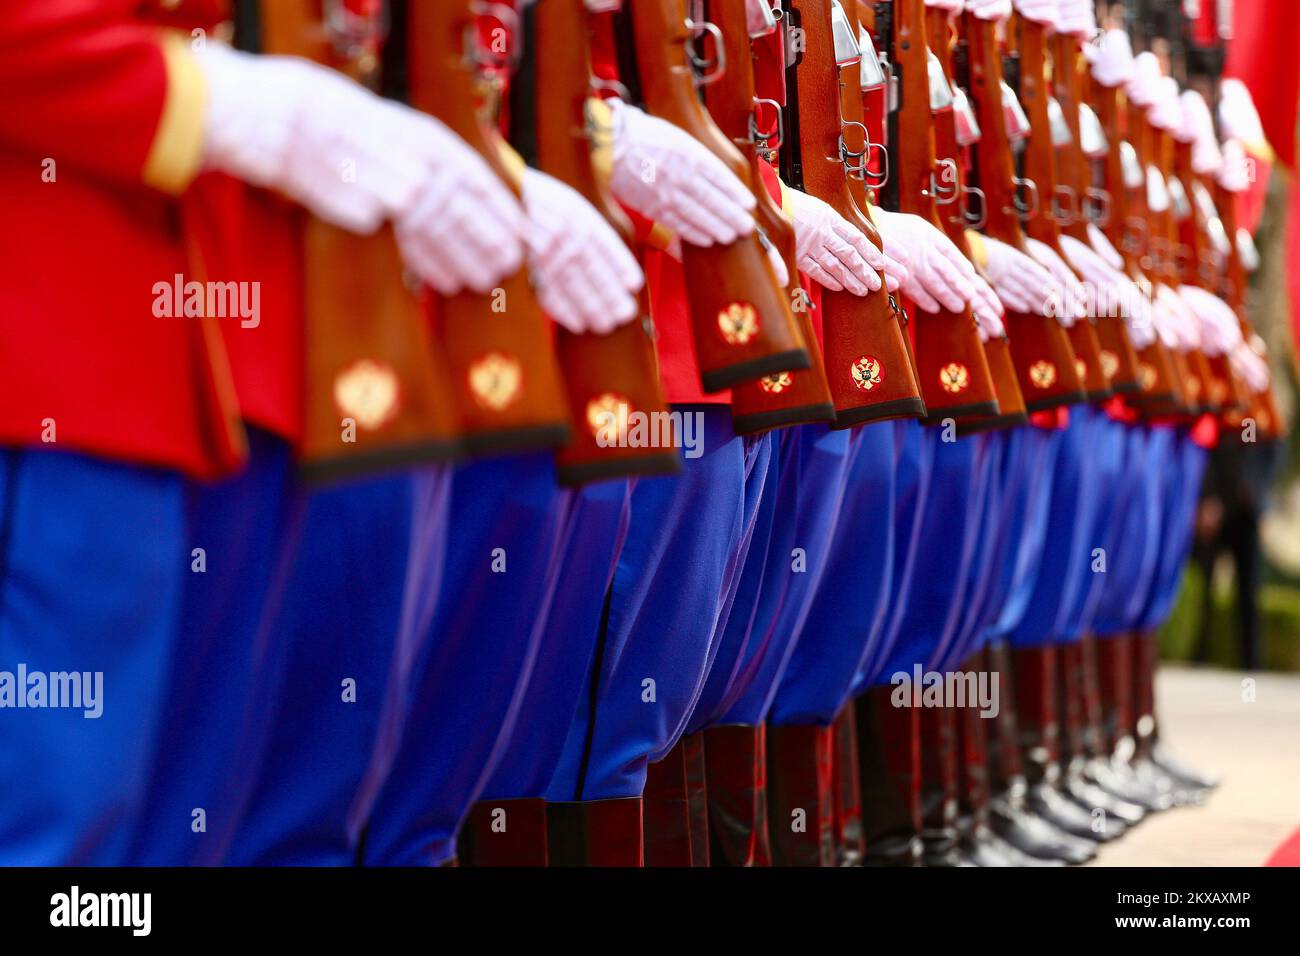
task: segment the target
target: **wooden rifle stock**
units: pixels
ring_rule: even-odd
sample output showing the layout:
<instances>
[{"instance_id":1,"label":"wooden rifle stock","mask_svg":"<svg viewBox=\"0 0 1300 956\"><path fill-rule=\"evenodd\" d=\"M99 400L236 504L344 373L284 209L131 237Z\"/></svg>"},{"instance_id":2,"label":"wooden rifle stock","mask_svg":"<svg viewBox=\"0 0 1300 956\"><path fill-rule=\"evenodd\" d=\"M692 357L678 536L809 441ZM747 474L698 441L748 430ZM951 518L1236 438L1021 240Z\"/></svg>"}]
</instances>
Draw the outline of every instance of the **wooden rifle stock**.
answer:
<instances>
[{"instance_id":1,"label":"wooden rifle stock","mask_svg":"<svg viewBox=\"0 0 1300 956\"><path fill-rule=\"evenodd\" d=\"M1171 210L1176 227L1178 248L1181 254L1174 259L1179 273L1176 281L1215 293L1219 284L1213 248L1208 232L1209 222L1204 218L1198 204L1191 201L1192 191L1201 188L1196 178L1192 163L1192 143L1173 139L1174 162L1169 181L1178 183L1184 200L1184 207L1180 210L1176 205ZM1226 355L1210 356L1201 351L1205 359L1209 401L1220 415L1245 410L1247 403L1244 387L1237 381Z\"/></svg>"},{"instance_id":2,"label":"wooden rifle stock","mask_svg":"<svg viewBox=\"0 0 1300 956\"><path fill-rule=\"evenodd\" d=\"M942 229L934 192L939 175L936 163L936 145L930 101L929 58L923 0L894 0L891 37L889 60L898 79L900 98L896 139L888 145L893 156L890 165L897 180L898 205L901 212L916 215ZM959 312L924 313L913 327L916 363L929 420L980 418L999 415L998 396L974 317L968 307ZM847 85L846 90L857 97L861 112L861 93ZM878 18L878 28L892 18Z\"/></svg>"},{"instance_id":3,"label":"wooden rifle stock","mask_svg":"<svg viewBox=\"0 0 1300 956\"><path fill-rule=\"evenodd\" d=\"M705 392L713 392L766 375L809 368L812 361L789 301L777 282L758 231L728 244L699 247L682 242L682 261L696 356ZM695 76L687 48L692 39L684 0L624 0L629 7L641 94L649 111L687 131L720 159L748 188L753 188L754 170L712 120L698 96Z\"/></svg>"},{"instance_id":4,"label":"wooden rifle stock","mask_svg":"<svg viewBox=\"0 0 1300 956\"><path fill-rule=\"evenodd\" d=\"M607 334L577 334L556 326L556 346L574 428L568 444L557 451L557 474L561 483L571 485L617 477L674 473L680 469L679 457L671 447L631 447L623 438L629 413L654 416L667 411L660 383L646 289L641 289L638 318ZM630 222L597 176L592 153L593 126L588 113L591 78L588 52L588 25L584 0L542 0L526 13L532 21L523 67L531 75L536 162L541 170L573 188L598 210L632 250Z\"/></svg>"},{"instance_id":5,"label":"wooden rifle stock","mask_svg":"<svg viewBox=\"0 0 1300 956\"><path fill-rule=\"evenodd\" d=\"M1237 314L1243 337L1249 342L1255 331L1246 314L1247 275L1237 244L1238 222L1236 196L1217 182L1207 182L1207 177L1202 177L1202 182L1211 192L1229 241L1229 251L1225 271L1221 278L1220 293ZM1283 434L1284 424L1271 382L1263 391L1251 393L1248 413L1256 422L1260 436L1266 440L1276 440Z\"/></svg>"},{"instance_id":6,"label":"wooden rifle stock","mask_svg":"<svg viewBox=\"0 0 1300 956\"><path fill-rule=\"evenodd\" d=\"M1083 104L1083 77L1088 65L1076 38L1066 32L1053 35L1054 90L1070 131L1070 141L1057 148L1058 182L1069 188L1075 199L1075 214L1062 224L1062 232L1091 247L1085 201L1089 196L1106 197L1106 207L1109 211L1109 194L1094 187L1092 172L1094 160L1084 153L1080 114ZM1098 310L1095 327L1100 349L1100 360L1111 390L1117 394L1130 394L1140 391L1137 354L1122 316L1116 310L1114 302L1110 307Z\"/></svg>"},{"instance_id":7,"label":"wooden rifle stock","mask_svg":"<svg viewBox=\"0 0 1300 956\"><path fill-rule=\"evenodd\" d=\"M955 114L952 107L933 113L936 162L950 161L953 174L953 187L958 200L950 204L955 210L939 217L939 224L967 259L973 259L967 233L969 226L965 197L973 193L965 183L967 162L958 140ZM997 396L1000 414L963 425L963 430L984 430L1008 427L1029 422L1028 415L1012 355L1009 337L1004 336L984 342L984 351ZM952 53L955 38L949 10L927 6L927 39L930 50L936 55L949 85L955 87Z\"/></svg>"},{"instance_id":8,"label":"wooden rifle stock","mask_svg":"<svg viewBox=\"0 0 1300 956\"><path fill-rule=\"evenodd\" d=\"M850 427L876 420L925 416L925 411L907 341L892 297L884 291L884 277L881 273L881 292L860 298L847 291L822 290L822 315L826 368L837 416L833 427ZM802 62L787 73L787 86L791 93L790 126L798 131L785 146L797 156L801 174L795 185L829 204L880 248L880 238L874 226L859 207L850 190L843 149L840 79L833 46L830 0L792 0L786 4L787 15L797 17L805 42Z\"/></svg>"},{"instance_id":9,"label":"wooden rifle stock","mask_svg":"<svg viewBox=\"0 0 1300 956\"><path fill-rule=\"evenodd\" d=\"M302 477L311 482L362 476L423 461L452 457L460 448L455 401L444 366L414 293L407 287L393 231L388 226L371 236L356 235L306 214L303 225L303 302L306 346L304 436L299 455ZM302 56L364 80L361 64L341 56L326 29L321 0L262 0L246 21L257 23L262 53Z\"/></svg>"},{"instance_id":10,"label":"wooden rifle stock","mask_svg":"<svg viewBox=\"0 0 1300 956\"><path fill-rule=\"evenodd\" d=\"M451 367L467 448L477 453L505 453L560 445L567 440L570 428L566 398L560 382L550 321L542 313L524 267L486 295L467 290L451 297L430 296L430 309L437 339ZM521 183L515 182L502 160L503 143L480 113L480 68L477 58L478 23L472 0L440 0L410 3L406 28L410 101L413 106L438 118L478 153L506 184L518 194Z\"/></svg>"},{"instance_id":11,"label":"wooden rifle stock","mask_svg":"<svg viewBox=\"0 0 1300 956\"><path fill-rule=\"evenodd\" d=\"M1111 213L1101 229L1124 260L1124 268L1129 277L1149 296L1153 286L1139 268L1137 240L1130 234L1130 222L1134 201L1126 186L1123 160L1122 95L1119 88L1106 86L1089 77L1093 105L1105 132L1109 146L1103 165L1103 187L1111 198ZM1130 403L1145 408L1149 406L1156 407L1177 400L1180 392L1171 355L1156 335L1151 344L1138 351L1138 380L1140 392L1126 396Z\"/></svg>"},{"instance_id":12,"label":"wooden rifle stock","mask_svg":"<svg viewBox=\"0 0 1300 956\"><path fill-rule=\"evenodd\" d=\"M1029 236L1045 244L1069 266L1060 241L1061 233L1055 207L1059 193L1049 104L1051 89L1048 74L1046 26L1017 14L1011 20L1013 33L1017 36L1020 62L1018 95L1030 121L1029 137L1024 154L1024 176L1034 182L1042 200L1037 213L1026 220L1026 229ZM1078 318L1067 331L1076 356L1076 363L1088 401L1099 402L1111 397L1109 381L1103 365L1100 343L1091 316Z\"/></svg>"},{"instance_id":13,"label":"wooden rifle stock","mask_svg":"<svg viewBox=\"0 0 1300 956\"><path fill-rule=\"evenodd\" d=\"M812 363L808 370L787 370L736 385L732 393L732 422L736 434L752 434L778 427L834 420L835 411L812 318L810 301L799 282L794 228L763 184L758 164L766 162L759 154L755 108L755 68L748 32L745 4L739 0L709 0L706 18L721 30L723 57L728 67L722 79L706 87L706 104L716 123L750 164L757 222L784 260L789 276L786 292Z\"/></svg>"},{"instance_id":14,"label":"wooden rifle stock","mask_svg":"<svg viewBox=\"0 0 1300 956\"><path fill-rule=\"evenodd\" d=\"M1003 114L1002 95L1002 69L995 23L962 13L962 25L969 51L971 97L983 133L976 145L976 160L985 200L988 234L1028 255L1017 214L1013 186L1012 152ZM1012 351L1027 409L1035 412L1086 400L1069 337L1055 318L1008 311L1006 316Z\"/></svg>"}]
</instances>

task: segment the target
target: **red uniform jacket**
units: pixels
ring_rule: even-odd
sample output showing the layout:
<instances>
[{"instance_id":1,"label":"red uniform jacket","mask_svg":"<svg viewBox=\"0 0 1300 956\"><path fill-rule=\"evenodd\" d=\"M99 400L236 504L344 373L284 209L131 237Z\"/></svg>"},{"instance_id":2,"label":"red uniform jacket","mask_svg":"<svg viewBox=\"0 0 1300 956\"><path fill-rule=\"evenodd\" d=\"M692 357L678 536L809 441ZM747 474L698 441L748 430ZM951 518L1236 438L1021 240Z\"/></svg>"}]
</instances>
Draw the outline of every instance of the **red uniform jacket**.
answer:
<instances>
[{"instance_id":1,"label":"red uniform jacket","mask_svg":"<svg viewBox=\"0 0 1300 956\"><path fill-rule=\"evenodd\" d=\"M208 248L211 269L248 282L261 277L224 264L204 238L228 218L247 214L243 186L220 186L225 205L211 206L206 182L183 197L198 171L202 144L203 76L187 50L188 36L163 30L152 20L160 6L129 0L24 0L6 5L0 24L0 205L6 212L0 258L0 445L76 450L114 459L178 469L199 477L215 477L239 467L244 453L241 406L250 418L290 432L294 413L265 411L284 400L283 355L270 356L267 328L283 287L263 285L259 328L241 328L238 319L157 317L158 284L207 279L200 248ZM219 3L203 0L199 16L211 16Z\"/></svg>"}]
</instances>

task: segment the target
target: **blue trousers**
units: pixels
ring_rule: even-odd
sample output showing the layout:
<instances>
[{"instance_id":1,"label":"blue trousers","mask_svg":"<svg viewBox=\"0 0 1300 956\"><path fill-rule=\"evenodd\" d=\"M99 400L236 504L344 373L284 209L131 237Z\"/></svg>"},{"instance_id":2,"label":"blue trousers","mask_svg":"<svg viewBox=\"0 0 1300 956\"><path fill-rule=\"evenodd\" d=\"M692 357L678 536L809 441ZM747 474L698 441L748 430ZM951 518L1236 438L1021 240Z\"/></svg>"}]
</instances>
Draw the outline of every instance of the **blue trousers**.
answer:
<instances>
[{"instance_id":1,"label":"blue trousers","mask_svg":"<svg viewBox=\"0 0 1300 956\"><path fill-rule=\"evenodd\" d=\"M557 583L559 555L573 492L558 487L549 455L528 455L474 462L457 468L452 480L447 559L433 619L411 667L409 684L390 697L396 732L373 761L353 815L364 827L362 861L367 865L441 865L454 857L456 831L491 775L496 760L511 736L538 653ZM433 580L411 583L418 591L438 586ZM600 566L566 573L606 574Z\"/></svg>"},{"instance_id":2,"label":"blue trousers","mask_svg":"<svg viewBox=\"0 0 1300 956\"><path fill-rule=\"evenodd\" d=\"M1205 450L1192 441L1188 431L1166 429L1170 437L1172 458L1166 467L1158 470L1152 478L1162 486L1162 541L1149 599L1134 627L1138 631L1152 630L1162 625L1171 612L1181 586L1185 566L1191 549L1196 511L1207 456Z\"/></svg>"},{"instance_id":3,"label":"blue trousers","mask_svg":"<svg viewBox=\"0 0 1300 956\"><path fill-rule=\"evenodd\" d=\"M218 865L240 820L242 784L266 741L265 701L276 699L281 671L271 630L266 627L269 599L282 586L297 544L303 509L293 486L289 447L279 440L257 431L250 432L250 461L243 473L219 484L193 488L187 506L197 545L205 549L205 571L188 575L182 601L179 640L164 688L164 715L129 859L132 865Z\"/></svg>"},{"instance_id":4,"label":"blue trousers","mask_svg":"<svg viewBox=\"0 0 1300 956\"><path fill-rule=\"evenodd\" d=\"M876 675L886 683L894 672L910 672L914 664L936 667L955 641L964 615L964 604L985 523L992 461L987 434L979 434L947 442L942 428L928 428L923 435L931 445L931 492L923 512L911 588L901 605L902 613L898 640L862 674L860 690L869 688L867 673Z\"/></svg>"},{"instance_id":5,"label":"blue trousers","mask_svg":"<svg viewBox=\"0 0 1300 956\"><path fill-rule=\"evenodd\" d=\"M446 530L449 481L444 469L431 470L304 493L301 539L268 615L269 639L279 658L279 691L262 702L266 739L260 754L250 753L238 829L226 853L226 862L238 865L348 865L356 860L359 834L355 808L376 753L393 735L387 711L403 682L422 611L407 582L420 579L426 592L440 580Z\"/></svg>"},{"instance_id":6,"label":"blue trousers","mask_svg":"<svg viewBox=\"0 0 1300 956\"><path fill-rule=\"evenodd\" d=\"M589 485L576 494L564 517L561 549L555 564L558 583L545 624L541 646L511 734L482 793L482 800L544 797L559 762L567 733L591 679L605 599L630 521L631 482L622 480Z\"/></svg>"},{"instance_id":7,"label":"blue trousers","mask_svg":"<svg viewBox=\"0 0 1300 956\"><path fill-rule=\"evenodd\" d=\"M1093 632L1100 638L1129 632L1140 620L1149 598L1159 561L1162 531L1160 483L1155 478L1169 465L1170 430L1131 424L1124 431L1124 452L1118 496L1121 510L1116 517L1121 529L1116 546L1108 555L1108 568L1092 621Z\"/></svg>"},{"instance_id":8,"label":"blue trousers","mask_svg":"<svg viewBox=\"0 0 1300 956\"><path fill-rule=\"evenodd\" d=\"M1011 645L1018 647L1035 647L1053 643L1062 632L1074 606L1080 602L1080 595L1085 592L1085 576L1091 574L1095 482L1091 475L1096 414L1089 409L1072 408L1068 425L1059 435L1048 520L1041 558L1041 568L1021 619L1010 635Z\"/></svg>"},{"instance_id":9,"label":"blue trousers","mask_svg":"<svg viewBox=\"0 0 1300 956\"><path fill-rule=\"evenodd\" d=\"M208 587L226 586L244 552L237 536L202 523L222 512L208 490L173 472L120 464L71 452L0 450L0 672L0 722L0 865L119 865L129 860L130 842L153 790L151 770L164 729L177 651ZM50 696L36 697L33 675L77 671L80 687L62 682L61 703L82 705L16 709L17 702L55 704ZM276 470L274 445L254 435L256 469ZM159 825L190 836L188 812L183 821L157 820ZM20 667L27 671L26 687L14 685Z\"/></svg>"},{"instance_id":10,"label":"blue trousers","mask_svg":"<svg viewBox=\"0 0 1300 956\"><path fill-rule=\"evenodd\" d=\"M739 572L724 598L719 627L720 635L706 680L686 725L686 734L695 733L716 722L746 688L752 676L750 668L766 651L766 638L780 598L779 578L767 576L772 569L771 552L773 545L790 536L783 526L778 532L778 496L781 448L780 436L769 433L749 440L763 442L767 447L766 468L761 460L752 467L746 481L746 522L738 550L744 554Z\"/></svg>"},{"instance_id":11,"label":"blue trousers","mask_svg":"<svg viewBox=\"0 0 1300 956\"><path fill-rule=\"evenodd\" d=\"M789 662L802 635L811 605L828 563L829 547L841 506L851 446L849 430L831 430L820 424L784 430L780 435L779 480L776 496L776 518L769 544L765 574L750 655L741 663L733 701L724 702L725 711L716 723L756 726L765 720Z\"/></svg>"},{"instance_id":12,"label":"blue trousers","mask_svg":"<svg viewBox=\"0 0 1300 956\"><path fill-rule=\"evenodd\" d=\"M641 796L649 762L662 758L681 736L701 694L719 641L728 591L739 580L745 557L741 547L757 505L747 501L747 480L770 456L770 444L743 440L733 434L729 407L705 405L678 409L703 415L703 441L701 457L683 459L683 471L673 477L638 479L632 488L630 524L609 591L607 612L587 693L583 694L545 798L554 801L592 800Z\"/></svg>"},{"instance_id":13,"label":"blue trousers","mask_svg":"<svg viewBox=\"0 0 1300 956\"><path fill-rule=\"evenodd\" d=\"M901 457L919 452L919 427L912 423L869 424L855 431L851 440L843 494L833 534L829 541L825 567L811 600L801 632L772 701L768 720L777 725L829 725L850 695L856 673L883 626L895 569L896 474Z\"/></svg>"}]
</instances>

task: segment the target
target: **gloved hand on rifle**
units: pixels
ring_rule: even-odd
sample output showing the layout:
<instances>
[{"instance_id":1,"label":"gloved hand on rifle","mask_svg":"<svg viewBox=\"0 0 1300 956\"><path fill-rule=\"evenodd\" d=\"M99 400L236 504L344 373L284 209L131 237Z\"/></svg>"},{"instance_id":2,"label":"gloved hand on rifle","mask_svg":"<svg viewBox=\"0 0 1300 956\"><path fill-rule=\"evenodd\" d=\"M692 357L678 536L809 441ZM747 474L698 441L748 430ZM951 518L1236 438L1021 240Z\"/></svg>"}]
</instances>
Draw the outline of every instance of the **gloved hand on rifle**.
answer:
<instances>
[{"instance_id":1,"label":"gloved hand on rifle","mask_svg":"<svg viewBox=\"0 0 1300 956\"><path fill-rule=\"evenodd\" d=\"M1057 20L1055 25L1057 32L1070 34L1088 41L1096 33L1097 25L1094 0L1059 0Z\"/></svg>"},{"instance_id":2,"label":"gloved hand on rifle","mask_svg":"<svg viewBox=\"0 0 1300 956\"><path fill-rule=\"evenodd\" d=\"M1092 245L1080 241L1064 234L1061 238L1062 247L1069 263L1082 277L1084 283L1092 288L1097 314L1145 315L1148 307L1139 288L1110 261Z\"/></svg>"},{"instance_id":3,"label":"gloved hand on rifle","mask_svg":"<svg viewBox=\"0 0 1300 956\"><path fill-rule=\"evenodd\" d=\"M1194 90L1184 90L1180 98L1183 121L1178 133L1180 140L1192 142L1192 168L1198 175L1215 176L1222 167L1223 160L1209 107L1202 95Z\"/></svg>"},{"instance_id":4,"label":"gloved hand on rifle","mask_svg":"<svg viewBox=\"0 0 1300 956\"><path fill-rule=\"evenodd\" d=\"M1095 80L1105 86L1113 88L1125 85L1133 76L1134 62L1131 44L1127 33L1117 28L1112 28L1104 33L1097 42L1088 44L1084 46L1085 55L1091 65L1092 74Z\"/></svg>"},{"instance_id":5,"label":"gloved hand on rifle","mask_svg":"<svg viewBox=\"0 0 1300 956\"><path fill-rule=\"evenodd\" d=\"M1031 256L1049 271L1053 280L1053 297L1049 306L1061 325L1067 328L1073 325L1076 320L1086 315L1087 293L1071 269L1052 248L1037 240L1029 237L1026 241Z\"/></svg>"},{"instance_id":6,"label":"gloved hand on rifle","mask_svg":"<svg viewBox=\"0 0 1300 956\"><path fill-rule=\"evenodd\" d=\"M1222 299L1205 289L1184 284L1178 288L1178 294L1200 323L1200 342L1207 355L1212 357L1229 354L1243 339L1237 315Z\"/></svg>"},{"instance_id":7,"label":"gloved hand on rifle","mask_svg":"<svg viewBox=\"0 0 1300 956\"><path fill-rule=\"evenodd\" d=\"M1044 24L1055 29L1058 17L1058 0L1014 0L1014 8L1023 18Z\"/></svg>"},{"instance_id":8,"label":"gloved hand on rifle","mask_svg":"<svg viewBox=\"0 0 1300 956\"><path fill-rule=\"evenodd\" d=\"M844 219L828 204L797 189L787 188L785 194L791 210L796 235L798 268L830 291L847 290L855 295L864 296L881 288L880 271L886 267L885 257L863 232Z\"/></svg>"},{"instance_id":9,"label":"gloved hand on rifle","mask_svg":"<svg viewBox=\"0 0 1300 956\"><path fill-rule=\"evenodd\" d=\"M975 289L975 295L971 302L971 309L977 324L978 335L982 342L1004 337L1006 333L1002 318L1005 313L1004 307L992 288L984 278L976 274L971 281Z\"/></svg>"},{"instance_id":10,"label":"gloved hand on rifle","mask_svg":"<svg viewBox=\"0 0 1300 956\"><path fill-rule=\"evenodd\" d=\"M754 230L755 200L742 182L702 144L678 127L616 99L609 101L612 117L612 169L610 185L616 198L639 213L669 229L684 242L701 247L730 243Z\"/></svg>"},{"instance_id":11,"label":"gloved hand on rifle","mask_svg":"<svg viewBox=\"0 0 1300 956\"><path fill-rule=\"evenodd\" d=\"M934 313L941 311L962 312L976 295L971 279L975 276L974 267L941 231L919 216L873 208L872 216L880 232L886 254L905 262L908 275L901 283L901 291L923 311Z\"/></svg>"},{"instance_id":12,"label":"gloved hand on rifle","mask_svg":"<svg viewBox=\"0 0 1300 956\"><path fill-rule=\"evenodd\" d=\"M280 191L323 220L358 234L372 234L387 220L393 220L404 261L424 281L446 296L467 287L485 293L522 266L527 220L516 198L475 152L436 119L377 96L334 71L294 57L246 55L214 41L195 53L208 85L208 107L204 116L204 168L223 172L260 187Z\"/></svg>"},{"instance_id":13,"label":"gloved hand on rifle","mask_svg":"<svg viewBox=\"0 0 1300 956\"><path fill-rule=\"evenodd\" d=\"M542 307L550 317L569 331L606 333L636 317L638 310L636 294L644 284L644 275L634 256L602 215L571 187L531 167L524 172L523 201L531 227L527 241L529 273Z\"/></svg>"},{"instance_id":14,"label":"gloved hand on rifle","mask_svg":"<svg viewBox=\"0 0 1300 956\"><path fill-rule=\"evenodd\" d=\"M1009 18L1012 11L1012 5L1011 0L966 0L966 10L980 19L1001 21Z\"/></svg>"},{"instance_id":15,"label":"gloved hand on rifle","mask_svg":"<svg viewBox=\"0 0 1300 956\"><path fill-rule=\"evenodd\" d=\"M986 255L984 270L989 283L1007 310L1030 315L1046 315L1053 293L1054 282L1048 270L1012 246L984 235L982 242Z\"/></svg>"},{"instance_id":16,"label":"gloved hand on rifle","mask_svg":"<svg viewBox=\"0 0 1300 956\"><path fill-rule=\"evenodd\" d=\"M1241 341L1229 354L1230 365L1237 377L1243 381L1252 393L1264 392L1269 386L1270 374L1267 362L1263 356L1263 341L1254 335L1251 342Z\"/></svg>"}]
</instances>

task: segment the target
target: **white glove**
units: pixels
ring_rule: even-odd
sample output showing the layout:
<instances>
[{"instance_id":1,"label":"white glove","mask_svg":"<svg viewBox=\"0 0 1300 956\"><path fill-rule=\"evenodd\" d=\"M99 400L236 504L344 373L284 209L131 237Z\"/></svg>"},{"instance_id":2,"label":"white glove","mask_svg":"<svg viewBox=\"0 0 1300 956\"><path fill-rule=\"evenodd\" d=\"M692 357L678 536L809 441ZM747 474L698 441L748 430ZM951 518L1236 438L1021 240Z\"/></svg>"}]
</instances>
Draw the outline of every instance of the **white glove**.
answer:
<instances>
[{"instance_id":1,"label":"white glove","mask_svg":"<svg viewBox=\"0 0 1300 956\"><path fill-rule=\"evenodd\" d=\"M1261 393L1269 387L1270 374L1267 362L1247 343L1242 341L1228 353L1230 365L1238 378L1243 381L1252 393Z\"/></svg>"},{"instance_id":2,"label":"white glove","mask_svg":"<svg viewBox=\"0 0 1300 956\"><path fill-rule=\"evenodd\" d=\"M966 0L966 10L975 15L978 19L999 21L1008 19L1012 11L1011 0Z\"/></svg>"},{"instance_id":3,"label":"white glove","mask_svg":"<svg viewBox=\"0 0 1300 956\"><path fill-rule=\"evenodd\" d=\"M403 258L411 269L443 295L468 287L485 292L522 265L527 221L516 199L475 152L436 119L378 97L336 72L298 58L248 55L213 41L195 54L208 84L208 106L204 118L204 163L207 168L222 171L261 187L281 191L325 221L357 233L372 234L387 219L395 219Z\"/></svg>"},{"instance_id":4,"label":"white glove","mask_svg":"<svg viewBox=\"0 0 1300 956\"><path fill-rule=\"evenodd\" d=\"M1126 89L1129 100L1140 107L1149 108L1155 104L1159 95L1159 89L1162 72L1158 58L1151 51L1144 51L1134 58L1132 75L1128 81Z\"/></svg>"},{"instance_id":5,"label":"white glove","mask_svg":"<svg viewBox=\"0 0 1300 956\"><path fill-rule=\"evenodd\" d=\"M942 309L952 312L961 312L975 295L971 280L975 275L974 267L943 232L919 216L890 212L876 208L873 215L888 254L897 258L900 254L906 259L908 276L901 284L903 294L914 301L921 310L933 313Z\"/></svg>"},{"instance_id":6,"label":"white glove","mask_svg":"<svg viewBox=\"0 0 1300 956\"><path fill-rule=\"evenodd\" d=\"M1191 285L1181 285L1178 290L1179 295L1200 323L1200 340L1207 355L1214 356L1229 354L1243 339L1237 315L1223 300L1206 290Z\"/></svg>"},{"instance_id":7,"label":"white glove","mask_svg":"<svg viewBox=\"0 0 1300 956\"><path fill-rule=\"evenodd\" d=\"M833 291L846 290L861 297L881 289L879 271L885 268L884 256L862 231L848 222L828 204L796 189L788 189L786 195L791 206L797 242L798 267L821 285Z\"/></svg>"},{"instance_id":8,"label":"white glove","mask_svg":"<svg viewBox=\"0 0 1300 956\"><path fill-rule=\"evenodd\" d=\"M971 281L975 291L971 304L971 308L976 321L980 342L987 342L991 339L1004 337L1006 333L1003 321L1004 309L996 294L984 278L976 274Z\"/></svg>"},{"instance_id":9,"label":"white glove","mask_svg":"<svg viewBox=\"0 0 1300 956\"><path fill-rule=\"evenodd\" d=\"M1058 0L1014 0L1015 10L1024 18L1056 28L1058 17Z\"/></svg>"},{"instance_id":10,"label":"white glove","mask_svg":"<svg viewBox=\"0 0 1300 956\"><path fill-rule=\"evenodd\" d=\"M1225 78L1220 85L1220 98L1218 106L1219 121L1225 138L1236 138L1253 147L1257 147L1266 141L1259 115L1248 88L1241 80L1234 78Z\"/></svg>"},{"instance_id":11,"label":"white glove","mask_svg":"<svg viewBox=\"0 0 1300 956\"><path fill-rule=\"evenodd\" d=\"M634 256L607 221L581 195L562 182L529 167L524 173L523 198L531 228L528 240L528 261L530 274L541 305L551 318L573 333L606 333L636 317L639 308L636 294L644 283L644 276Z\"/></svg>"},{"instance_id":12,"label":"white glove","mask_svg":"<svg viewBox=\"0 0 1300 956\"><path fill-rule=\"evenodd\" d=\"M699 247L730 243L754 230L755 199L741 182L706 147L678 127L617 99L610 101L613 120L613 136L611 188L617 199L680 236L683 241Z\"/></svg>"},{"instance_id":13,"label":"white glove","mask_svg":"<svg viewBox=\"0 0 1300 956\"><path fill-rule=\"evenodd\" d=\"M1156 100L1149 113L1150 122L1158 128L1175 133L1179 132L1183 124L1183 118L1179 87L1176 80L1168 76L1161 76L1156 87Z\"/></svg>"},{"instance_id":14,"label":"white glove","mask_svg":"<svg viewBox=\"0 0 1300 956\"><path fill-rule=\"evenodd\" d=\"M1102 85L1113 88L1125 85L1133 76L1134 62L1130 40L1123 30L1113 28L1106 31L1097 42L1084 45L1085 55L1090 63L1093 76Z\"/></svg>"},{"instance_id":15,"label":"white glove","mask_svg":"<svg viewBox=\"0 0 1300 956\"><path fill-rule=\"evenodd\" d=\"M1059 0L1059 8L1056 27L1058 32L1071 34L1087 39L1091 38L1097 31L1094 0Z\"/></svg>"},{"instance_id":16,"label":"white glove","mask_svg":"<svg viewBox=\"0 0 1300 956\"><path fill-rule=\"evenodd\" d=\"M1069 266L1050 247L1035 239L1027 238L1027 248L1034 259L1048 270L1052 277L1053 286L1052 313L1063 327L1070 328L1077 319L1086 315L1086 292Z\"/></svg>"},{"instance_id":17,"label":"white glove","mask_svg":"<svg viewBox=\"0 0 1300 956\"><path fill-rule=\"evenodd\" d=\"M1071 265L1095 291L1094 300L1097 304L1097 314L1113 315L1117 314L1125 317L1131 329L1136 324L1142 325L1144 345L1150 343L1150 305L1138 286L1121 271L1122 261L1116 252L1113 262L1093 245L1083 243L1069 236L1061 236L1061 242ZM1099 229L1100 239L1110 251L1115 252Z\"/></svg>"},{"instance_id":18,"label":"white glove","mask_svg":"<svg viewBox=\"0 0 1300 956\"><path fill-rule=\"evenodd\" d=\"M1195 173L1212 176L1221 169L1223 161L1215 130L1212 116L1207 103L1200 93L1192 90L1185 90L1179 99L1183 110L1183 122L1178 134L1181 141L1193 143L1192 164Z\"/></svg>"},{"instance_id":19,"label":"white glove","mask_svg":"<svg viewBox=\"0 0 1300 956\"><path fill-rule=\"evenodd\" d=\"M1160 282L1155 288L1154 316L1157 332L1166 345L1182 351L1186 351L1199 348L1201 338L1199 320L1172 288Z\"/></svg>"},{"instance_id":20,"label":"white glove","mask_svg":"<svg viewBox=\"0 0 1300 956\"><path fill-rule=\"evenodd\" d=\"M985 270L989 282L1007 310L1032 315L1045 315L1053 294L1053 280L1049 271L1031 258L1006 243L984 236L983 243L988 256Z\"/></svg>"},{"instance_id":21,"label":"white glove","mask_svg":"<svg viewBox=\"0 0 1300 956\"><path fill-rule=\"evenodd\" d=\"M957 13L961 12L965 5L965 0L925 0L925 6L946 10Z\"/></svg>"},{"instance_id":22,"label":"white glove","mask_svg":"<svg viewBox=\"0 0 1300 956\"><path fill-rule=\"evenodd\" d=\"M774 31L776 23L769 0L746 0L747 30L750 39L769 35Z\"/></svg>"},{"instance_id":23,"label":"white glove","mask_svg":"<svg viewBox=\"0 0 1300 956\"><path fill-rule=\"evenodd\" d=\"M1251 170L1253 161L1249 159L1240 139L1229 139L1222 144L1222 166L1218 175L1218 181L1229 192L1243 192L1248 189L1252 178Z\"/></svg>"},{"instance_id":24,"label":"white glove","mask_svg":"<svg viewBox=\"0 0 1300 956\"><path fill-rule=\"evenodd\" d=\"M1124 265L1124 260L1105 234L1095 223L1088 223L1087 232L1091 247L1114 269L1122 272Z\"/></svg>"}]
</instances>

